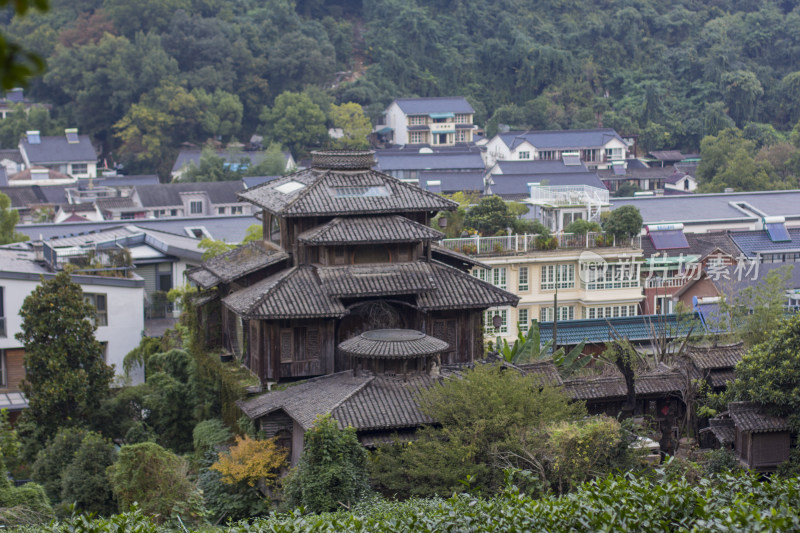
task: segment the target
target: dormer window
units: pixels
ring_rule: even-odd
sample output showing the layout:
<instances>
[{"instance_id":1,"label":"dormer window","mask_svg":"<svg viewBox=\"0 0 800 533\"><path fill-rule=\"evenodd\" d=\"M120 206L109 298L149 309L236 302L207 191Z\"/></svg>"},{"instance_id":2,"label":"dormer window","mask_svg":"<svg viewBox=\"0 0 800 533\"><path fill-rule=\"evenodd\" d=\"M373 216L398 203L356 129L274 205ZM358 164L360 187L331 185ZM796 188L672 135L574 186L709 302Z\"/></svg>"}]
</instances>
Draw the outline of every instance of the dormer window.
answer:
<instances>
[{"instance_id":1,"label":"dormer window","mask_svg":"<svg viewBox=\"0 0 800 533\"><path fill-rule=\"evenodd\" d=\"M333 188L334 196L338 198L354 198L377 197L387 197L391 195L390 189L383 185L378 186L337 187Z\"/></svg>"}]
</instances>

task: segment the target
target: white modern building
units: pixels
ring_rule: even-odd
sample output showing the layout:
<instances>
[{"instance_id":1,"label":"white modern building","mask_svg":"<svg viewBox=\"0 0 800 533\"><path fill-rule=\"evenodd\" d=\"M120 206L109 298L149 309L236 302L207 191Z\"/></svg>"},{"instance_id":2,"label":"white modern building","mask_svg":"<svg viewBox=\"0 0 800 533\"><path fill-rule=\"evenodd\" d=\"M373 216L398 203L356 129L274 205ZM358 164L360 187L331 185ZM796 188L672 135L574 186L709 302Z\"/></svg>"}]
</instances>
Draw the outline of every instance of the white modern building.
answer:
<instances>
[{"instance_id":1,"label":"white modern building","mask_svg":"<svg viewBox=\"0 0 800 533\"><path fill-rule=\"evenodd\" d=\"M394 100L385 110L385 127L393 129L393 142L398 145L413 144L427 144L433 146L452 146L458 143L472 143L475 127L473 123L474 110L464 97L433 97L429 98L403 98ZM380 125L376 128L381 129L384 125Z\"/></svg>"}]
</instances>

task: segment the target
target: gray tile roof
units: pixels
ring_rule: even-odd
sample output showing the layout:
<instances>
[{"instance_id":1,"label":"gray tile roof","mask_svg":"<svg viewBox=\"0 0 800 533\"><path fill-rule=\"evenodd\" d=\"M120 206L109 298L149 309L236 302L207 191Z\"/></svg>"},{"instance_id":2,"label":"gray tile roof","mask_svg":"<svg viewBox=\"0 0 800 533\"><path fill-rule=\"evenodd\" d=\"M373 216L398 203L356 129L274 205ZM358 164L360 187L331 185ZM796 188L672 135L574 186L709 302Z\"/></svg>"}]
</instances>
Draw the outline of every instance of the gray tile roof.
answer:
<instances>
[{"instance_id":1,"label":"gray tile roof","mask_svg":"<svg viewBox=\"0 0 800 533\"><path fill-rule=\"evenodd\" d=\"M615 334L634 342L639 341L645 341L651 339L651 326L660 336L665 330L668 337L674 338L686 335L691 327L694 333L700 333L702 326L695 316L681 320L675 313L666 315L643 315L595 319L583 319L558 322L558 345L576 345L585 340L589 344L596 344L608 342L614 339ZM552 338L553 321L539 323L542 344Z\"/></svg>"},{"instance_id":2,"label":"gray tile roof","mask_svg":"<svg viewBox=\"0 0 800 533\"><path fill-rule=\"evenodd\" d=\"M42 188L38 186L33 186L29 187L0 187L0 192L8 196L11 201L11 207L17 209L22 209L33 205L49 203L47 199L41 190ZM64 201L63 197L60 202ZM60 190L63 192L63 188Z\"/></svg>"},{"instance_id":3,"label":"gray tile roof","mask_svg":"<svg viewBox=\"0 0 800 533\"><path fill-rule=\"evenodd\" d=\"M739 203L744 203L761 212L766 216L782 216L800 221L800 189L789 191L777 191L716 194L697 194L676 196L621 198L612 198L612 209L625 205L632 205L638 208L642 215L644 224L706 222L715 220L738 221L752 221L761 217L746 212L734 206Z\"/></svg>"},{"instance_id":4,"label":"gray tile roof","mask_svg":"<svg viewBox=\"0 0 800 533\"><path fill-rule=\"evenodd\" d=\"M754 257L759 253L765 254L785 252L785 251L800 252L800 228L789 228L788 231L791 241L773 242L770 238L766 230L746 231L738 232L730 232L730 237L739 249L746 255L750 257ZM800 214L800 206L798 206L798 214Z\"/></svg>"},{"instance_id":5,"label":"gray tile roof","mask_svg":"<svg viewBox=\"0 0 800 533\"><path fill-rule=\"evenodd\" d=\"M473 114L474 110L464 97L426 97L422 98L399 98L394 101L406 115L412 115L436 113L462 113Z\"/></svg>"},{"instance_id":6,"label":"gray tile roof","mask_svg":"<svg viewBox=\"0 0 800 533\"><path fill-rule=\"evenodd\" d=\"M363 358L390 359L409 359L438 354L447 350L450 345L444 341L427 335L420 331L404 329L381 329L367 331L344 341L338 345L338 349L348 355Z\"/></svg>"},{"instance_id":7,"label":"gray tile roof","mask_svg":"<svg viewBox=\"0 0 800 533\"><path fill-rule=\"evenodd\" d=\"M285 252L269 248L262 242L252 242L205 261L202 266L187 272L187 276L203 288L208 289L222 283L227 283L253 272L285 260L289 257Z\"/></svg>"},{"instance_id":8,"label":"gray tile roof","mask_svg":"<svg viewBox=\"0 0 800 533\"><path fill-rule=\"evenodd\" d=\"M721 418L713 418L709 419L709 427L699 431L704 432L711 432L717 439L723 445L735 443L735 433L736 433L733 421L729 418Z\"/></svg>"},{"instance_id":9,"label":"gray tile roof","mask_svg":"<svg viewBox=\"0 0 800 533\"><path fill-rule=\"evenodd\" d=\"M522 174L530 175L567 173L571 174L583 172L589 172L585 164L577 165L566 165L560 160L498 160L493 170L493 174L511 175Z\"/></svg>"},{"instance_id":10,"label":"gray tile roof","mask_svg":"<svg viewBox=\"0 0 800 533\"><path fill-rule=\"evenodd\" d=\"M444 238L443 233L399 215L335 218L326 224L305 232L298 236L299 242L321 245L329 245L346 243L357 244L369 244L399 242L411 242L437 240Z\"/></svg>"},{"instance_id":11,"label":"gray tile roof","mask_svg":"<svg viewBox=\"0 0 800 533\"><path fill-rule=\"evenodd\" d=\"M241 202L235 194L243 190L243 182L238 181L214 182L191 182L150 185L136 185L136 192L143 207L183 207L183 201L180 193L195 192L207 192L212 204L229 204Z\"/></svg>"},{"instance_id":12,"label":"gray tile roof","mask_svg":"<svg viewBox=\"0 0 800 533\"><path fill-rule=\"evenodd\" d=\"M271 276L253 285L232 293L223 299L223 303L238 314L250 319L314 318L332 317L340 318L348 312L339 301L326 293L321 286L313 267L295 267Z\"/></svg>"},{"instance_id":13,"label":"gray tile roof","mask_svg":"<svg viewBox=\"0 0 800 533\"><path fill-rule=\"evenodd\" d=\"M135 221L137 227L156 230L180 236L187 237L186 228L203 227L208 231L212 238L234 243L239 242L243 239L249 226L262 223L252 215L233 215L226 216L192 217L178 217L147 219L139 219ZM46 239L62 236L72 236L91 233L120 226L120 221L104 221L100 222L54 223L18 225L14 230L25 234L34 239L42 238Z\"/></svg>"},{"instance_id":14,"label":"gray tile roof","mask_svg":"<svg viewBox=\"0 0 800 533\"><path fill-rule=\"evenodd\" d=\"M450 194L461 191L477 191L482 193L484 188L484 170L472 171L426 171L419 171L419 186L423 188L430 189L429 181L440 181L440 191L446 194Z\"/></svg>"},{"instance_id":15,"label":"gray tile roof","mask_svg":"<svg viewBox=\"0 0 800 533\"><path fill-rule=\"evenodd\" d=\"M404 263L370 264L322 267L317 267L317 273L321 282L323 291L334 297L358 297L386 295L415 294L432 290L437 288L432 275L432 268L430 264L423 262L408 262Z\"/></svg>"},{"instance_id":16,"label":"gray tile roof","mask_svg":"<svg viewBox=\"0 0 800 533\"><path fill-rule=\"evenodd\" d=\"M28 142L27 138L23 138L20 142L21 149L25 151L31 164L48 164L66 162L95 162L98 156L88 135L78 135L79 143L69 143L64 135L59 136L40 136L40 144L32 144Z\"/></svg>"},{"instance_id":17,"label":"gray tile roof","mask_svg":"<svg viewBox=\"0 0 800 533\"><path fill-rule=\"evenodd\" d=\"M539 362L529 363L517 365L519 369L523 371L525 375L532 375L538 377L542 385L555 386L559 386L563 384L563 382L557 368L552 361L541 361Z\"/></svg>"},{"instance_id":18,"label":"gray tile roof","mask_svg":"<svg viewBox=\"0 0 800 533\"><path fill-rule=\"evenodd\" d=\"M564 390L578 400L601 400L622 398L626 396L627 390L624 379L621 374L617 376L590 378L578 378L564 382ZM685 386L685 378L679 371L669 371L639 375L635 379L635 389L637 395L660 395L678 392Z\"/></svg>"},{"instance_id":19,"label":"gray tile roof","mask_svg":"<svg viewBox=\"0 0 800 533\"><path fill-rule=\"evenodd\" d=\"M736 344L704 347L696 346L689 346L686 353L698 368L702 370L727 369L733 369L742 358L746 350L742 342Z\"/></svg>"},{"instance_id":20,"label":"gray tile roof","mask_svg":"<svg viewBox=\"0 0 800 533\"><path fill-rule=\"evenodd\" d=\"M729 415L738 430L747 432L758 433L778 431L788 431L789 427L787 422L784 418L768 414L765 408L754 403L746 402L732 402L728 404Z\"/></svg>"},{"instance_id":21,"label":"gray tile roof","mask_svg":"<svg viewBox=\"0 0 800 533\"><path fill-rule=\"evenodd\" d=\"M726 370L711 370L709 374L709 379L713 388L719 388L726 387L728 383L735 379L735 370L731 369Z\"/></svg>"},{"instance_id":22,"label":"gray tile roof","mask_svg":"<svg viewBox=\"0 0 800 533\"><path fill-rule=\"evenodd\" d=\"M331 413L342 427L351 426L360 431L381 429L410 428L433 423L433 419L422 413L417 400L420 393L438 384L438 380L427 375L418 374L409 376L407 382L403 378L386 375L377 376L334 408Z\"/></svg>"},{"instance_id":23,"label":"gray tile roof","mask_svg":"<svg viewBox=\"0 0 800 533\"><path fill-rule=\"evenodd\" d=\"M528 141L538 149L552 149L567 150L585 148L600 148L613 138L623 141L621 137L611 128L601 129L573 130L516 131L498 134L504 143L512 149L524 141Z\"/></svg>"},{"instance_id":24,"label":"gray tile roof","mask_svg":"<svg viewBox=\"0 0 800 533\"><path fill-rule=\"evenodd\" d=\"M98 198L95 202L98 208L108 210L134 210L136 209L141 210L142 208L137 205L131 197L112 197L110 198Z\"/></svg>"},{"instance_id":25,"label":"gray tile roof","mask_svg":"<svg viewBox=\"0 0 800 533\"><path fill-rule=\"evenodd\" d=\"M288 217L350 215L451 210L457 209L456 203L413 185L403 183L390 176L369 170L359 171L344 171L311 169L301 171L239 193L240 198L272 213ZM357 190L384 187L384 194L358 196ZM354 194L338 194L341 189L353 190ZM281 192L281 188L284 186L289 186L289 192ZM291 186L296 184L296 188L291 191Z\"/></svg>"},{"instance_id":26,"label":"gray tile roof","mask_svg":"<svg viewBox=\"0 0 800 533\"><path fill-rule=\"evenodd\" d=\"M301 425L304 430L309 429L319 415L327 414L375 378L365 372L355 377L352 371L345 371L308 380L298 384L288 386L286 389L269 392L250 400L237 402L242 411L251 419L256 419L280 409L284 411Z\"/></svg>"},{"instance_id":27,"label":"gray tile roof","mask_svg":"<svg viewBox=\"0 0 800 533\"><path fill-rule=\"evenodd\" d=\"M98 178L93 179L93 186L119 187L127 187L137 185L156 185L160 183L157 175L122 175L118 176L114 176ZM88 182L90 180L81 178L84 182ZM85 186L85 183L80 184Z\"/></svg>"},{"instance_id":28,"label":"gray tile roof","mask_svg":"<svg viewBox=\"0 0 800 533\"><path fill-rule=\"evenodd\" d=\"M431 273L438 290L422 293L417 296L417 303L421 310L473 309L484 309L489 307L508 306L516 306L520 297L476 278L455 268L433 261L431 265Z\"/></svg>"},{"instance_id":29,"label":"gray tile roof","mask_svg":"<svg viewBox=\"0 0 800 533\"><path fill-rule=\"evenodd\" d=\"M484 171L485 165L479 152L447 152L425 153L388 150L378 150L375 155L377 162L376 169L383 172L402 170L416 170L420 171L431 170L453 170Z\"/></svg>"}]
</instances>

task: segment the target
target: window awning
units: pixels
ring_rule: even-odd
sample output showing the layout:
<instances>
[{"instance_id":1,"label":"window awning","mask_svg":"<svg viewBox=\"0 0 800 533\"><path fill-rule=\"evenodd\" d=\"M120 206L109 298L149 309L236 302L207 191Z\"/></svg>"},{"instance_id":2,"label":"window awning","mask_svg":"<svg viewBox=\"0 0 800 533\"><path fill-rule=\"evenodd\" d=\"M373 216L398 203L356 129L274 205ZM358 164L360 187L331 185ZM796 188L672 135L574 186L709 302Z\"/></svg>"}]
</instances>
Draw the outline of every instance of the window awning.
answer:
<instances>
[{"instance_id":1,"label":"window awning","mask_svg":"<svg viewBox=\"0 0 800 533\"><path fill-rule=\"evenodd\" d=\"M381 135L385 135L392 132L393 130L393 128L387 126L377 130L377 133Z\"/></svg>"},{"instance_id":2,"label":"window awning","mask_svg":"<svg viewBox=\"0 0 800 533\"><path fill-rule=\"evenodd\" d=\"M429 117L433 119L435 119L454 118L455 114L451 112L449 113L429 113Z\"/></svg>"}]
</instances>

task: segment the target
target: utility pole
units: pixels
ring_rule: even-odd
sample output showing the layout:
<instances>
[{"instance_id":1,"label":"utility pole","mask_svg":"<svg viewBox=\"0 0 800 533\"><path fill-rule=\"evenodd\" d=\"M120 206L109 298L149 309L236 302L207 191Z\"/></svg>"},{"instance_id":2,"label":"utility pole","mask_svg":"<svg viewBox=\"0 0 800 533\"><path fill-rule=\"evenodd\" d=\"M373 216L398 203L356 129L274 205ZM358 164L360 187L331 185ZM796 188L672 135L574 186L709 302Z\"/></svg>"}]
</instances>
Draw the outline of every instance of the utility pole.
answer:
<instances>
[{"instance_id":1,"label":"utility pole","mask_svg":"<svg viewBox=\"0 0 800 533\"><path fill-rule=\"evenodd\" d=\"M557 334L558 312L558 289L560 277L560 265L556 265L555 269L556 273L554 300L554 315L553 326L552 339L553 337L552 350L554 354L557 349Z\"/></svg>"}]
</instances>

